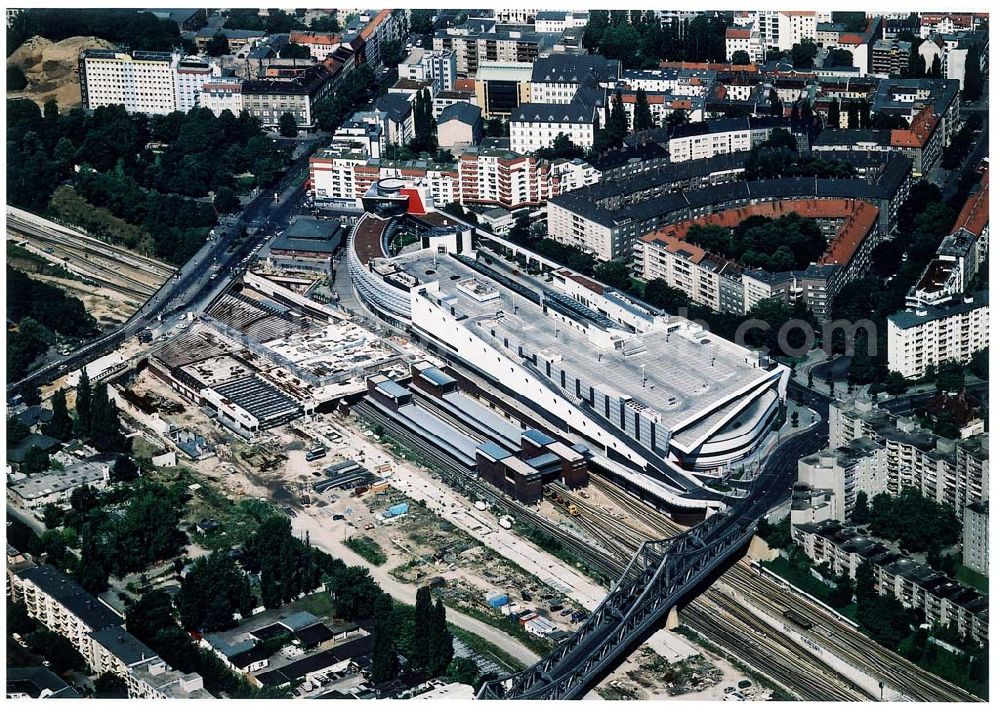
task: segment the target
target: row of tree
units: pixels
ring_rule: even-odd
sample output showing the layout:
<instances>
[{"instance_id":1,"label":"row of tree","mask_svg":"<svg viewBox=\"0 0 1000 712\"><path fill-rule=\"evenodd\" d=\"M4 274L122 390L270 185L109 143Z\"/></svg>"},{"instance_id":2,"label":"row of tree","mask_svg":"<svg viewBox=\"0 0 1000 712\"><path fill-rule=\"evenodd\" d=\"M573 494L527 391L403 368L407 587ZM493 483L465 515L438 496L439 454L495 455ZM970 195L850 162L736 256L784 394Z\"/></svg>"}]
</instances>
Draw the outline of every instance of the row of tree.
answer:
<instances>
[{"instance_id":1,"label":"row of tree","mask_svg":"<svg viewBox=\"0 0 1000 712\"><path fill-rule=\"evenodd\" d=\"M625 69L642 68L654 68L662 61L725 61L725 34L727 22L722 13L702 13L690 20L675 20L664 25L654 11L621 11L591 10L582 40L585 48L591 53L598 53L609 59L619 60Z\"/></svg>"}]
</instances>

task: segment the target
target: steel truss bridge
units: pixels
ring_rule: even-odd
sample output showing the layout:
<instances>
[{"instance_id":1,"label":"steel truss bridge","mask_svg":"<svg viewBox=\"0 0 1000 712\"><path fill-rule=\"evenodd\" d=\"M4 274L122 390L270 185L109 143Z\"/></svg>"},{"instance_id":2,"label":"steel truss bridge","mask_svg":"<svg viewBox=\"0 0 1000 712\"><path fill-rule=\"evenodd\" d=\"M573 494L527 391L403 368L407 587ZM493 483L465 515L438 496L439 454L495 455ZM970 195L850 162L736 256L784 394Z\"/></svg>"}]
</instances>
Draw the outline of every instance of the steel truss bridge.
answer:
<instances>
[{"instance_id":1,"label":"steel truss bridge","mask_svg":"<svg viewBox=\"0 0 1000 712\"><path fill-rule=\"evenodd\" d=\"M606 669L637 642L648 637L649 631L688 593L711 578L722 563L748 542L756 527L755 511L745 502L713 516L684 533L668 539L644 543L608 595L574 634L536 664L518 674L486 683L476 696L480 699L537 699L556 700L580 698L606 673Z\"/></svg>"}]
</instances>

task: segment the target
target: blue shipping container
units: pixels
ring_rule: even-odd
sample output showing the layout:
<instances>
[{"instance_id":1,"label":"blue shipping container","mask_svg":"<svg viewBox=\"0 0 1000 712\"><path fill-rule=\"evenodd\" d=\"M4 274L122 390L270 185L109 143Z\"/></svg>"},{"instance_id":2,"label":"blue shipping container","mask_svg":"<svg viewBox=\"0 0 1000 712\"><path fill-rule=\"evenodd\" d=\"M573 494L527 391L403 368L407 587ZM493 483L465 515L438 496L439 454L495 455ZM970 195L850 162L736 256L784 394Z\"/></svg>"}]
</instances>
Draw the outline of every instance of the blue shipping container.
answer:
<instances>
[{"instance_id":1,"label":"blue shipping container","mask_svg":"<svg viewBox=\"0 0 1000 712\"><path fill-rule=\"evenodd\" d=\"M498 594L488 598L487 601L490 606L494 608L499 608L505 605L509 602L509 598L507 594Z\"/></svg>"},{"instance_id":2,"label":"blue shipping container","mask_svg":"<svg viewBox=\"0 0 1000 712\"><path fill-rule=\"evenodd\" d=\"M409 507L408 503L404 502L393 505L385 511L385 517L388 518L399 516L408 512Z\"/></svg>"}]
</instances>

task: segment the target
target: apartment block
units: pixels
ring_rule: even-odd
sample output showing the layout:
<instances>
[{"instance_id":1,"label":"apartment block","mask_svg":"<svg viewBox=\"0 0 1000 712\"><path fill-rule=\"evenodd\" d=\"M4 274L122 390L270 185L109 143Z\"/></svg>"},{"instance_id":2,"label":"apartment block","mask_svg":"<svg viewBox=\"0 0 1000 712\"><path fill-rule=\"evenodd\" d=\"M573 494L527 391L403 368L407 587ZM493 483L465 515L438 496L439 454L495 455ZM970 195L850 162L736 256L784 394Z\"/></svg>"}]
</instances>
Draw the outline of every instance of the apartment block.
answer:
<instances>
[{"instance_id":1,"label":"apartment block","mask_svg":"<svg viewBox=\"0 0 1000 712\"><path fill-rule=\"evenodd\" d=\"M921 306L888 316L888 354L889 368L900 373L907 378L918 378L923 376L928 366L935 366L948 360L966 364L975 352L989 346L989 313L988 292L982 291L961 296L942 304Z\"/></svg>"},{"instance_id":2,"label":"apartment block","mask_svg":"<svg viewBox=\"0 0 1000 712\"><path fill-rule=\"evenodd\" d=\"M919 611L928 624L944 627L956 626L958 632L984 644L988 641L988 598L974 589L963 585L942 573L890 549L885 545L835 521L812 522L792 525L793 542L802 547L813 562L829 564L835 575L846 575L855 580L860 563L867 561L872 564L875 574L877 593L895 598L906 607Z\"/></svg>"},{"instance_id":3,"label":"apartment block","mask_svg":"<svg viewBox=\"0 0 1000 712\"><path fill-rule=\"evenodd\" d=\"M989 524L988 501L970 504L966 508L963 529L963 545L962 552L964 565L987 576L989 572Z\"/></svg>"}]
</instances>

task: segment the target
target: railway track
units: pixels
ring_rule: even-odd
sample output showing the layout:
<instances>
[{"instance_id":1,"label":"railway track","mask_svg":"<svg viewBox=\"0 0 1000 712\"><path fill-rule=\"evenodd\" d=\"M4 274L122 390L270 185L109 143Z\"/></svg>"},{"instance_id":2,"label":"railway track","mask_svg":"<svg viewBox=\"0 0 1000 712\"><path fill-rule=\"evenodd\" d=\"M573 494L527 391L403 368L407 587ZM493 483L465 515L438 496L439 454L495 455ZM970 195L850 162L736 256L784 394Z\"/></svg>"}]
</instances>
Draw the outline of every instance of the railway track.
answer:
<instances>
[{"instance_id":1,"label":"railway track","mask_svg":"<svg viewBox=\"0 0 1000 712\"><path fill-rule=\"evenodd\" d=\"M756 573L742 560L723 573L718 582L686 606L684 623L702 636L741 657L746 663L800 699L814 701L853 701L877 699L834 670L802 644L755 615L725 587L751 600L754 606L773 613L783 620L784 611L791 609L805 616L826 632L823 645L846 662L882 681L914 701L979 701L975 696L937 677L880 646L815 603ZM620 519L560 485L551 485L565 501L576 505L581 514L575 522L600 544L596 546L581 539L577 534L549 521L526 505L506 498L497 490L445 463L429 448L385 419L380 424L408 447L424 456L475 497L491 502L498 514L505 513L557 540L564 549L609 580L617 580L641 543L649 539L665 539L681 533L686 529L658 511L596 476L590 482L636 520L636 526ZM364 412L364 418L373 419L374 413Z\"/></svg>"},{"instance_id":2,"label":"railway track","mask_svg":"<svg viewBox=\"0 0 1000 712\"><path fill-rule=\"evenodd\" d=\"M144 301L154 294L158 287L122 273L121 266L110 260L90 255L84 249L69 247L60 242L41 235L24 236L28 250L54 262L64 269L98 285ZM19 234L13 230L11 234Z\"/></svg>"},{"instance_id":3,"label":"railway track","mask_svg":"<svg viewBox=\"0 0 1000 712\"><path fill-rule=\"evenodd\" d=\"M40 234L61 242L67 246L79 248L107 258L136 270L146 273L162 281L170 277L176 272L176 268L169 264L153 258L140 256L58 223L8 207L7 217L8 221L8 228L30 235Z\"/></svg>"},{"instance_id":4,"label":"railway track","mask_svg":"<svg viewBox=\"0 0 1000 712\"><path fill-rule=\"evenodd\" d=\"M754 607L782 618L786 610L794 610L814 623L814 630L822 634L822 644L839 658L876 679L881 680L913 701L979 701L977 697L957 686L938 677L869 639L852 623L847 622L814 601L786 588L768 577L758 575L745 561L739 561L721 575L718 584L712 586L702 596L711 608L699 599L689 604L690 627L709 629L712 616L725 607L739 606L739 602L719 589L725 586L741 596ZM646 526L660 526L656 534L661 538L677 535L686 529L662 514L597 477L590 480L594 486ZM796 655L809 654L803 646L795 644ZM582 499L572 493L568 493L577 507ZM771 626L768 637L782 634ZM630 544L640 539L638 528Z\"/></svg>"}]
</instances>

